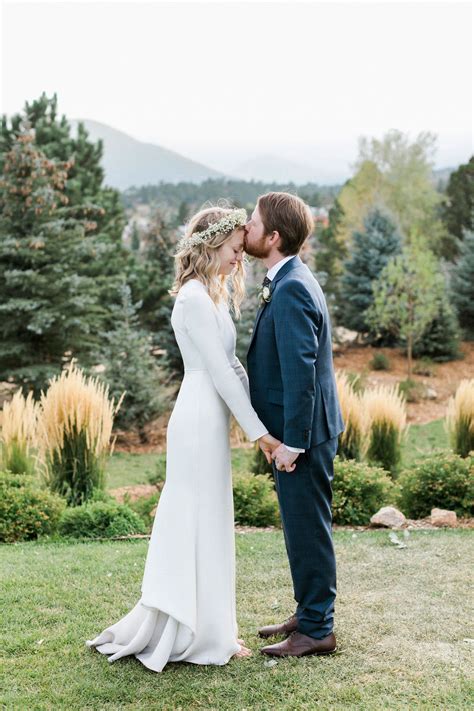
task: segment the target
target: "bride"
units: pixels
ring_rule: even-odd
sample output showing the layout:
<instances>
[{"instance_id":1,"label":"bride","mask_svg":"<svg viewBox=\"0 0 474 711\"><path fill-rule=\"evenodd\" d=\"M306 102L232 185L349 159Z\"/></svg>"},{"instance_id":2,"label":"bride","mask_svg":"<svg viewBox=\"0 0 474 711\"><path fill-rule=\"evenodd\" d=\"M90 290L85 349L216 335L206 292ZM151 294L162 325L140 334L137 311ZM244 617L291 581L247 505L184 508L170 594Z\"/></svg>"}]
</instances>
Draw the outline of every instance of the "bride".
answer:
<instances>
[{"instance_id":1,"label":"bride","mask_svg":"<svg viewBox=\"0 0 474 711\"><path fill-rule=\"evenodd\" d=\"M184 376L168 426L166 477L152 529L141 588L141 598L129 613L86 644L109 656L109 663L132 654L151 670L160 672L168 662L223 665L232 657L250 656L250 651L238 637L235 596L235 548L229 427L231 412L251 441L258 441L269 462L273 451L281 443L270 435L251 405L247 374L235 354L236 332L229 310L229 302L238 318L244 293L244 273L243 256L245 211L212 207L200 211L190 221L176 253L176 278L170 293L176 296L171 322L184 364Z\"/></svg>"}]
</instances>

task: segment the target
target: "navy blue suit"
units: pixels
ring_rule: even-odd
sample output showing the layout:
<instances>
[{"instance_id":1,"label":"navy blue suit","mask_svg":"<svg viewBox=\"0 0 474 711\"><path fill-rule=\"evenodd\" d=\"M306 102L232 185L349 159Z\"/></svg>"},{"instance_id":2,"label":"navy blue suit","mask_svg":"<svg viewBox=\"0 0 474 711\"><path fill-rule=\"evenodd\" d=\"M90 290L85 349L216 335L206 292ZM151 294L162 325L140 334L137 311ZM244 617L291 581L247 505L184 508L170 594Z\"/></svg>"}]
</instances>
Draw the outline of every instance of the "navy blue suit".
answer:
<instances>
[{"instance_id":1,"label":"navy blue suit","mask_svg":"<svg viewBox=\"0 0 474 711\"><path fill-rule=\"evenodd\" d=\"M338 436L345 430L338 399L332 359L331 324L324 295L318 282L298 255L281 266L271 284L271 300L259 308L247 356L248 373L252 405L270 433L289 446L306 449L297 457L295 470L290 473L278 471L273 462L273 470L297 606L298 631L316 638L323 638L332 632L336 591L336 566L332 536L332 496L333 462L337 450Z\"/></svg>"}]
</instances>

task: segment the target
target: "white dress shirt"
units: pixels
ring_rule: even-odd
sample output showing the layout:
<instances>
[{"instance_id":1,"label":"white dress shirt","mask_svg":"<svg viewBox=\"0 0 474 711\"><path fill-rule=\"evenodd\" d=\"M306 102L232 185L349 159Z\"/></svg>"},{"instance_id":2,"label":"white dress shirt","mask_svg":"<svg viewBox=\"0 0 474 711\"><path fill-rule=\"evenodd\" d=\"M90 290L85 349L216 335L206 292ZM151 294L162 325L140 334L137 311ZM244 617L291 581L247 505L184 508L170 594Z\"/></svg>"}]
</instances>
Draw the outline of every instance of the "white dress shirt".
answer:
<instances>
[{"instance_id":1,"label":"white dress shirt","mask_svg":"<svg viewBox=\"0 0 474 711\"><path fill-rule=\"evenodd\" d=\"M266 276L272 281L282 266L290 260L294 258L295 255L291 255L283 258L269 269ZM291 452L296 452L300 453L305 452L305 449L295 448L296 447L291 447L285 444L284 446Z\"/></svg>"}]
</instances>

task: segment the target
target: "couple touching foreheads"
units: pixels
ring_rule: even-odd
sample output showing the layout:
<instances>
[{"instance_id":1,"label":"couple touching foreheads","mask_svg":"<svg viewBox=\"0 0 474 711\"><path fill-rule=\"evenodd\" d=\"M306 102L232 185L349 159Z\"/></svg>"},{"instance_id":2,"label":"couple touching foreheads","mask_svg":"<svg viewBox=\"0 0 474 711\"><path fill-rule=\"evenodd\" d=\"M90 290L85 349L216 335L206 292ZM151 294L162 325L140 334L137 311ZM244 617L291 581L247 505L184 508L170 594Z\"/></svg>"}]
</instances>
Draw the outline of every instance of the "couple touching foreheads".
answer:
<instances>
[{"instance_id":1,"label":"couple touching foreheads","mask_svg":"<svg viewBox=\"0 0 474 711\"><path fill-rule=\"evenodd\" d=\"M331 526L333 463L343 425L333 369L330 319L321 286L298 255L314 226L310 209L301 199L288 193L274 192L261 196L249 220L244 210L213 207L201 210L190 221L175 254L176 278L170 293L176 297L171 322L184 364L184 375L167 430L166 480L156 513L145 565L140 600L128 614L86 644L109 656L108 662L133 654L149 669L160 672L168 662L223 665L233 657L249 656L251 652L238 637L235 595L235 547L229 426L232 413L250 440L258 442L273 470L296 605L293 614L283 622L259 629L260 637L280 636L283 640L261 648L262 653L276 657L329 654L337 648L333 630L336 589L336 568ZM261 260L267 268L247 357L248 374L235 355L236 331L229 307L238 319L245 292L244 252Z\"/></svg>"}]
</instances>

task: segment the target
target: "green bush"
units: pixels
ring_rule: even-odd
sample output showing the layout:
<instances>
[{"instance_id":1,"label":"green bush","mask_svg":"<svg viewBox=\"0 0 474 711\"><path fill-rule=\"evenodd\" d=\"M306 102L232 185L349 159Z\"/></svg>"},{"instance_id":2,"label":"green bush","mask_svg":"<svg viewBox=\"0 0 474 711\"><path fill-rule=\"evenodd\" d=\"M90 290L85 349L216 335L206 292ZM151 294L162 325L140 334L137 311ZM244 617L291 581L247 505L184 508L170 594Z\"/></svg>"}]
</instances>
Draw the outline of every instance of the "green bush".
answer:
<instances>
[{"instance_id":1,"label":"green bush","mask_svg":"<svg viewBox=\"0 0 474 711\"><path fill-rule=\"evenodd\" d=\"M405 398L407 402L419 402L423 397L425 395L426 389L423 383L409 379L398 382L398 388L400 392Z\"/></svg>"},{"instance_id":2,"label":"green bush","mask_svg":"<svg viewBox=\"0 0 474 711\"><path fill-rule=\"evenodd\" d=\"M67 509L61 517L58 529L61 536L79 538L107 538L146 533L146 527L144 521L129 506L113 502L97 501L92 503L87 503L80 506Z\"/></svg>"},{"instance_id":3,"label":"green bush","mask_svg":"<svg viewBox=\"0 0 474 711\"><path fill-rule=\"evenodd\" d=\"M273 473L272 464L269 464L262 450L258 446L255 450L252 463L252 473L256 474L269 475L273 478Z\"/></svg>"},{"instance_id":4,"label":"green bush","mask_svg":"<svg viewBox=\"0 0 474 711\"><path fill-rule=\"evenodd\" d=\"M148 474L147 479L148 483L155 485L159 485L164 483L166 478L166 456L159 458L155 465L155 471Z\"/></svg>"},{"instance_id":5,"label":"green bush","mask_svg":"<svg viewBox=\"0 0 474 711\"><path fill-rule=\"evenodd\" d=\"M418 518L428 516L432 508L436 507L456 511L457 515L472 516L473 512L474 490L474 457L463 458L456 454L442 452L414 463L414 467L402 472L399 479L400 491L399 504L406 516L413 518Z\"/></svg>"},{"instance_id":6,"label":"green bush","mask_svg":"<svg viewBox=\"0 0 474 711\"><path fill-rule=\"evenodd\" d=\"M437 368L432 359L427 357L423 357L415 361L413 368L413 373L421 376L432 377L436 375Z\"/></svg>"},{"instance_id":7,"label":"green bush","mask_svg":"<svg viewBox=\"0 0 474 711\"><path fill-rule=\"evenodd\" d=\"M153 524L154 518L151 514L159 502L161 491L158 491L150 496L140 497L131 503L127 495L125 495L124 503L136 513L137 513L144 522L147 528L148 532L150 532Z\"/></svg>"},{"instance_id":8,"label":"green bush","mask_svg":"<svg viewBox=\"0 0 474 711\"><path fill-rule=\"evenodd\" d=\"M54 533L56 529L62 513L66 505L62 498L41 488L33 476L26 474L14 474L10 472L0 472L0 541L7 542L12 542L36 539L40 536Z\"/></svg>"},{"instance_id":9,"label":"green bush","mask_svg":"<svg viewBox=\"0 0 474 711\"><path fill-rule=\"evenodd\" d=\"M374 355L369 364L373 370L390 370L391 366L389 358L382 352L378 352L374 354Z\"/></svg>"},{"instance_id":10,"label":"green bush","mask_svg":"<svg viewBox=\"0 0 474 711\"><path fill-rule=\"evenodd\" d=\"M352 460L342 460L337 456L334 462L333 497L333 520L335 524L350 525L364 525L369 523L370 518L380 507L392 503L396 496L394 485L386 471L381 468L371 466Z\"/></svg>"},{"instance_id":11,"label":"green bush","mask_svg":"<svg viewBox=\"0 0 474 711\"><path fill-rule=\"evenodd\" d=\"M280 525L279 509L276 495L271 480L264 475L240 474L235 477L233 483L234 511L236 524L261 527L275 525Z\"/></svg>"}]
</instances>

